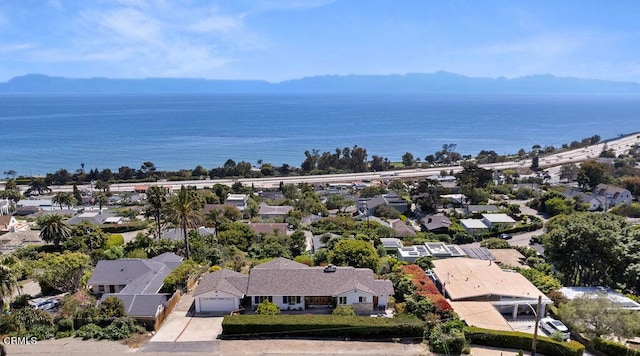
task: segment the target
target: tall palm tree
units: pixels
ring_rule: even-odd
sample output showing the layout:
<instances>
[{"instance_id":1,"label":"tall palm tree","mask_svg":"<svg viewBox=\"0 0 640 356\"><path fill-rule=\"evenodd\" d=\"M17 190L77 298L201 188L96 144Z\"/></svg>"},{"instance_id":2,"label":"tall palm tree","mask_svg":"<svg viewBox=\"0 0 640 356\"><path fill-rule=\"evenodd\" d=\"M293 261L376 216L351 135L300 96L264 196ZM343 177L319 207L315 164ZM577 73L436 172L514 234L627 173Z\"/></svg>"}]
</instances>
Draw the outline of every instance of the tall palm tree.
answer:
<instances>
[{"instance_id":1,"label":"tall palm tree","mask_svg":"<svg viewBox=\"0 0 640 356\"><path fill-rule=\"evenodd\" d=\"M38 218L37 222L41 229L39 237L40 236L44 242L53 242L56 250L60 250L60 243L65 241L70 237L72 232L71 229L65 221L63 216L58 214L48 214Z\"/></svg>"},{"instance_id":2,"label":"tall palm tree","mask_svg":"<svg viewBox=\"0 0 640 356\"><path fill-rule=\"evenodd\" d=\"M150 187L147 191L147 203L150 205L147 209L147 214L153 217L155 221L156 225L156 230L157 238L160 239L161 237L161 222L163 209L167 201L167 190L163 187L155 185Z\"/></svg>"},{"instance_id":3,"label":"tall palm tree","mask_svg":"<svg viewBox=\"0 0 640 356\"><path fill-rule=\"evenodd\" d=\"M94 197L95 201L98 202L99 206L99 210L101 211L104 204L105 205L108 201L108 197L106 193L102 192L95 194Z\"/></svg>"},{"instance_id":4,"label":"tall palm tree","mask_svg":"<svg viewBox=\"0 0 640 356\"><path fill-rule=\"evenodd\" d=\"M201 224L203 220L200 210L200 202L195 191L189 190L184 186L182 186L179 192L167 202L167 219L175 224L175 225L182 230L185 246L185 258L189 260L190 252L188 238L188 227L194 228Z\"/></svg>"}]
</instances>

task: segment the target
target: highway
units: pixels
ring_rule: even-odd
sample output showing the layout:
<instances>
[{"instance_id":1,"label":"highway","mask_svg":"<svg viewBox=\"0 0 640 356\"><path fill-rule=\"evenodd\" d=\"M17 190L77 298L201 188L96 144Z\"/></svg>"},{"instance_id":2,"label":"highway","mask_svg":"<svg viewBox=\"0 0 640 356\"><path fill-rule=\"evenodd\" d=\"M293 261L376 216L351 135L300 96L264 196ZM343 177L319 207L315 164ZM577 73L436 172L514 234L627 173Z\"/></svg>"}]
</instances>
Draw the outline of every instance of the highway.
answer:
<instances>
[{"instance_id":1,"label":"highway","mask_svg":"<svg viewBox=\"0 0 640 356\"><path fill-rule=\"evenodd\" d=\"M462 170L462 166L443 166L439 167L375 172L323 175L253 178L188 180L184 181L162 181L147 183L117 183L110 186L111 192L119 192L134 191L134 186L147 185L159 185L175 189L179 189L181 185L195 186L199 189L217 184L230 185L239 182L246 186L253 186L257 188L273 188L278 187L280 183L287 184L307 183L311 184L318 183L351 183L366 180L384 180L410 178L423 178L440 174L441 170L457 172ZM561 165L567 163L577 163L598 157L604 146L615 151L617 155L628 151L631 146L640 143L640 134L634 134L611 140L605 143L600 143L583 148L563 152L539 157L539 165L542 169ZM527 167L531 166L531 159L479 165L485 169L500 170L512 168ZM54 192L65 192L72 191L72 186L50 186ZM90 189L89 185L81 185L79 189Z\"/></svg>"}]
</instances>

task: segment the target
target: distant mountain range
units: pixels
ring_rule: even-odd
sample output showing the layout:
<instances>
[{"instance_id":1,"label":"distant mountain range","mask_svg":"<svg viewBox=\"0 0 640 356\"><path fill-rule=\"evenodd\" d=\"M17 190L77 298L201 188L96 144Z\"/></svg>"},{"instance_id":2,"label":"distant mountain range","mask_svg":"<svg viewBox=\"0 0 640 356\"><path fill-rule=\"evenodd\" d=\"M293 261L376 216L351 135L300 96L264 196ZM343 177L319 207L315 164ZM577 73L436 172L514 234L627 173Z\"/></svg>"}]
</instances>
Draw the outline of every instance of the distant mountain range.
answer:
<instances>
[{"instance_id":1,"label":"distant mountain range","mask_svg":"<svg viewBox=\"0 0 640 356\"><path fill-rule=\"evenodd\" d=\"M326 94L387 93L480 94L640 94L640 83L611 81L542 75L529 76L510 79L504 78L484 78L470 77L447 72L436 72L431 74L318 76L274 83L257 80L217 80L178 78L123 79L95 78L78 79L32 74L16 77L5 83L0 83L0 93L51 94L182 94L299 94L322 93Z\"/></svg>"}]
</instances>

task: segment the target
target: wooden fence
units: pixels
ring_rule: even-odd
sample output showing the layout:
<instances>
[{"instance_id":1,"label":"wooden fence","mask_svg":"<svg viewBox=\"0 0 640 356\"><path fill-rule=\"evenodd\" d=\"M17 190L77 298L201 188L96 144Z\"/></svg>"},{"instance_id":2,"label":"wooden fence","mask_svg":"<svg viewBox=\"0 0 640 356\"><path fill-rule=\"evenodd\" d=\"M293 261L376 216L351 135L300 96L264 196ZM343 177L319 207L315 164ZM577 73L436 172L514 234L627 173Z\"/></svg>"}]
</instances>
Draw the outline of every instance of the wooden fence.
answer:
<instances>
[{"instance_id":1,"label":"wooden fence","mask_svg":"<svg viewBox=\"0 0 640 356\"><path fill-rule=\"evenodd\" d=\"M159 329L163 322L173 310L176 304L180 301L182 294L180 290L177 290L172 296L166 303L166 305L156 318L153 331L157 331Z\"/></svg>"}]
</instances>

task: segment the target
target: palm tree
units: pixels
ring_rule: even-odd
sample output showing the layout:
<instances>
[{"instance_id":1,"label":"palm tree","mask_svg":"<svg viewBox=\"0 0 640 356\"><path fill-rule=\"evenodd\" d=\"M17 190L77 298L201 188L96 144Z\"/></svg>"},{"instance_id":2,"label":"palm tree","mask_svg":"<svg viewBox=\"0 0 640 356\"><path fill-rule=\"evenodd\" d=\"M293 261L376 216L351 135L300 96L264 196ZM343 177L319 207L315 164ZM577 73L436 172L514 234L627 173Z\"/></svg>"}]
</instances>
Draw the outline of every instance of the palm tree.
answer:
<instances>
[{"instance_id":1,"label":"palm tree","mask_svg":"<svg viewBox=\"0 0 640 356\"><path fill-rule=\"evenodd\" d=\"M29 184L30 186L25 193L28 195L32 192L37 192L39 195L45 192L49 193L52 191L51 190L47 185L43 179L37 178L33 178Z\"/></svg>"},{"instance_id":2,"label":"palm tree","mask_svg":"<svg viewBox=\"0 0 640 356\"><path fill-rule=\"evenodd\" d=\"M14 190L17 191L18 189L18 187L16 181L13 179L8 179L5 183L5 190L8 191Z\"/></svg>"},{"instance_id":3,"label":"palm tree","mask_svg":"<svg viewBox=\"0 0 640 356\"><path fill-rule=\"evenodd\" d=\"M53 242L56 250L59 250L61 241L63 242L70 237L72 232L71 229L65 221L63 216L58 214L48 214L38 218L37 222L41 229L40 234L41 239L46 242Z\"/></svg>"},{"instance_id":4,"label":"palm tree","mask_svg":"<svg viewBox=\"0 0 640 356\"><path fill-rule=\"evenodd\" d=\"M61 209L63 208L63 204L69 208L76 203L76 200L72 193L66 192L59 192L55 194L55 195L52 199L52 203L55 204L59 204Z\"/></svg>"},{"instance_id":5,"label":"palm tree","mask_svg":"<svg viewBox=\"0 0 640 356\"><path fill-rule=\"evenodd\" d=\"M94 195L95 201L99 203L99 209L101 212L103 205L105 205L108 201L108 197L106 193L102 192L101 192Z\"/></svg>"},{"instance_id":6,"label":"palm tree","mask_svg":"<svg viewBox=\"0 0 640 356\"><path fill-rule=\"evenodd\" d=\"M202 216L199 210L200 208L199 201L196 192L192 190L188 190L185 186L182 186L179 192L167 202L167 210L168 214L167 219L175 224L178 228L182 229L185 246L185 258L189 260L190 252L188 241L188 227L194 228L201 224L203 220Z\"/></svg>"},{"instance_id":7,"label":"palm tree","mask_svg":"<svg viewBox=\"0 0 640 356\"><path fill-rule=\"evenodd\" d=\"M160 239L161 237L161 225L162 211L167 201L167 190L163 187L155 185L150 187L147 191L147 203L149 204L149 208L147 209L147 213L154 218L156 224L156 228L157 238Z\"/></svg>"}]
</instances>

